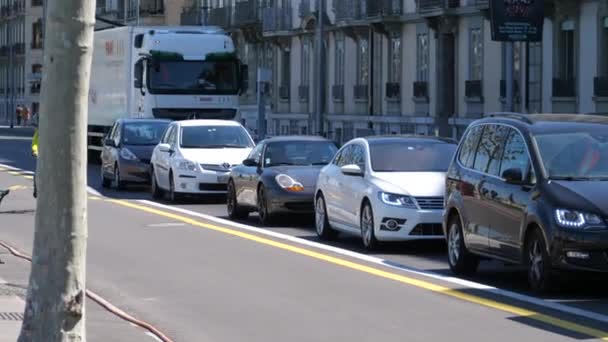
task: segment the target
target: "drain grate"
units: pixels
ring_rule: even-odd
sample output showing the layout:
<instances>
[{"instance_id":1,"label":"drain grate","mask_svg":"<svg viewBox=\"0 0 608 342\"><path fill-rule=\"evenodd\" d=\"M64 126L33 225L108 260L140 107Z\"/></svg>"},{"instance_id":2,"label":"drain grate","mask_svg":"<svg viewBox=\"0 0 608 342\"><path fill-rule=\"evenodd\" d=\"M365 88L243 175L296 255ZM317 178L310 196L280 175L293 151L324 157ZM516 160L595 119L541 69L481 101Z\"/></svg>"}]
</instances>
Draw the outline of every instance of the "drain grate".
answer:
<instances>
[{"instance_id":1,"label":"drain grate","mask_svg":"<svg viewBox=\"0 0 608 342\"><path fill-rule=\"evenodd\" d=\"M23 321L24 317L23 313L15 312L0 312L0 321Z\"/></svg>"}]
</instances>

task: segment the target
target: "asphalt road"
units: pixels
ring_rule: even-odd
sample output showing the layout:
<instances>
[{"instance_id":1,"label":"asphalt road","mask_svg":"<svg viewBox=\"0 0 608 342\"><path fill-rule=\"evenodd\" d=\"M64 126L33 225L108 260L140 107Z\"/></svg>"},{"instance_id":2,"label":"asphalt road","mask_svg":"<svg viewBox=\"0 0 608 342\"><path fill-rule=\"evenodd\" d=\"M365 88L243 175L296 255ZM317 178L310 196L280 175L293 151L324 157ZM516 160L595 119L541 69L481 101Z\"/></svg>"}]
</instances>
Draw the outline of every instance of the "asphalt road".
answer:
<instances>
[{"instance_id":1,"label":"asphalt road","mask_svg":"<svg viewBox=\"0 0 608 342\"><path fill-rule=\"evenodd\" d=\"M151 200L145 187L121 192L100 189L98 166L89 165L89 185L100 192L104 197L93 196L89 202L89 223L88 286L128 312L157 325L177 341L323 341L486 340L491 335L491 341L592 339L587 335L608 339L608 278L604 276L578 275L567 278L560 292L546 298L537 298L526 292L525 274L519 269L494 262L484 262L480 272L470 279L452 279L445 260L444 243L422 243L392 244L373 254L364 254L357 239L344 237L333 244L318 246L311 217L289 217L282 227L260 228L255 215L238 225L215 219L227 216L222 199L197 200L164 207L140 200ZM3 211L9 203L0 208L0 238L27 251L31 250L33 219ZM34 170L27 137L17 137L0 129L0 164ZM36 206L27 190L16 190L15 212L32 213ZM32 184L26 178L0 171L0 187Z\"/></svg>"}]
</instances>

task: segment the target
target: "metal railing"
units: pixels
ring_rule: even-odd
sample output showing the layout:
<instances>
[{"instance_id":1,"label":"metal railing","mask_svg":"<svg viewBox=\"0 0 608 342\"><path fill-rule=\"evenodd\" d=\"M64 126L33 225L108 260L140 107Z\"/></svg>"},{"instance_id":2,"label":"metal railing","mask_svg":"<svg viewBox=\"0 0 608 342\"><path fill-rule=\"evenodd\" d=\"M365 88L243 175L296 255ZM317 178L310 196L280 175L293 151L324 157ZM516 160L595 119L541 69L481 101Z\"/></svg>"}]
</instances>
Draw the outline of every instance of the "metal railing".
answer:
<instances>
[{"instance_id":1,"label":"metal railing","mask_svg":"<svg viewBox=\"0 0 608 342\"><path fill-rule=\"evenodd\" d=\"M419 12L431 11L440 10L451 8L456 8L460 6L460 0L417 0L417 8Z\"/></svg>"},{"instance_id":2,"label":"metal railing","mask_svg":"<svg viewBox=\"0 0 608 342\"><path fill-rule=\"evenodd\" d=\"M368 17L391 16L399 16L403 14L402 0L367 0L367 5L366 9Z\"/></svg>"},{"instance_id":3,"label":"metal railing","mask_svg":"<svg viewBox=\"0 0 608 342\"><path fill-rule=\"evenodd\" d=\"M284 31L288 31L293 28L292 19L292 7L281 8L273 7L268 7L263 10L263 32Z\"/></svg>"},{"instance_id":4,"label":"metal railing","mask_svg":"<svg viewBox=\"0 0 608 342\"><path fill-rule=\"evenodd\" d=\"M361 20L366 18L367 14L367 0L334 0L334 8L336 19L336 21L340 21Z\"/></svg>"}]
</instances>

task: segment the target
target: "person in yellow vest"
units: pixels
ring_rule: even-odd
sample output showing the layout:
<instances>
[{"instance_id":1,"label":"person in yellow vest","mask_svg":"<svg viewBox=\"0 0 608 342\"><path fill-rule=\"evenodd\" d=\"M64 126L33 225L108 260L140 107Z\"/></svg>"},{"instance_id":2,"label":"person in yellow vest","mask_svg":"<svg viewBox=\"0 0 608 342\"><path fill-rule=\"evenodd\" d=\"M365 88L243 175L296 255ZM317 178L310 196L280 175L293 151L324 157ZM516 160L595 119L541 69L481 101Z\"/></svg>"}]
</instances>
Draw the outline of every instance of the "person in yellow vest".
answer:
<instances>
[{"instance_id":1,"label":"person in yellow vest","mask_svg":"<svg viewBox=\"0 0 608 342\"><path fill-rule=\"evenodd\" d=\"M37 125L36 126L36 127L34 135L32 139L32 146L31 144L32 155L37 159L38 155L38 151L39 131ZM37 196L37 190L35 170L34 169L33 184L34 189L33 191L33 195L35 199Z\"/></svg>"}]
</instances>

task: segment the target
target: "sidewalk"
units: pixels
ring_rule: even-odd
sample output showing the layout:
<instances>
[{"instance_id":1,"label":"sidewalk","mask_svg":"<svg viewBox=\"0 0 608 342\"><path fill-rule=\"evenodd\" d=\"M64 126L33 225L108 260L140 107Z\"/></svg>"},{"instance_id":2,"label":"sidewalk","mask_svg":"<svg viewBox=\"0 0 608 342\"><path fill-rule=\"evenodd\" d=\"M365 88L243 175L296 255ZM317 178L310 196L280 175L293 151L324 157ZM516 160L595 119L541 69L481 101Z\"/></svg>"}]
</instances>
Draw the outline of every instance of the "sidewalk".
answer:
<instances>
[{"instance_id":1,"label":"sidewalk","mask_svg":"<svg viewBox=\"0 0 608 342\"><path fill-rule=\"evenodd\" d=\"M13 256L5 249L0 246L0 260L4 263L0 263L0 342L16 342L21 326L30 267L29 262ZM32 196L31 181L21 176L16 176L0 171L0 188L12 187L12 192L0 203L0 239L10 243L10 238L3 233L3 228L11 226L29 228L34 225L35 209L35 202ZM156 341L146 331L120 319L107 311L91 300L87 300L86 306L87 324L87 340L94 342L108 342ZM21 252L32 253L28 249Z\"/></svg>"}]
</instances>

